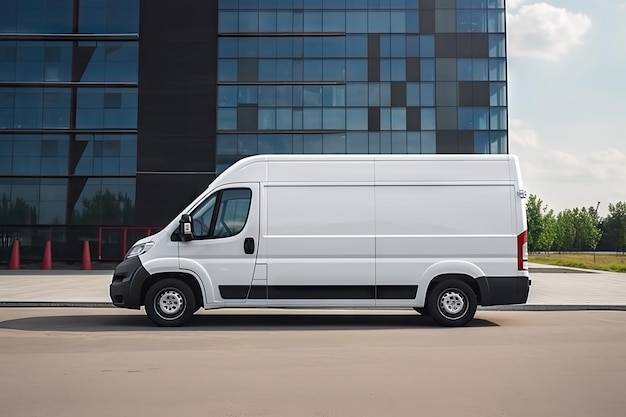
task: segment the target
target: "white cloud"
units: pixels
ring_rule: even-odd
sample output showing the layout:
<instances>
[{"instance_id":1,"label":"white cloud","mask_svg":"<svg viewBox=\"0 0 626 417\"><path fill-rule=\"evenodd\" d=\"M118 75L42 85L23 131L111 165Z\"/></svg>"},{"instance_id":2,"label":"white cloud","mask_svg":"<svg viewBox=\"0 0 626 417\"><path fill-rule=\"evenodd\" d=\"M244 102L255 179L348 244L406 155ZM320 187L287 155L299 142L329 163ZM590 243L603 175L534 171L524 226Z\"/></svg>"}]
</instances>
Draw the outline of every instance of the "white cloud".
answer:
<instances>
[{"instance_id":1,"label":"white cloud","mask_svg":"<svg viewBox=\"0 0 626 417\"><path fill-rule=\"evenodd\" d=\"M523 5L507 15L507 29L509 37L509 56L529 57L543 60L554 61L565 55L573 48L582 43L582 39L591 27L591 21L589 17L581 13L571 12L564 8L558 8L545 3ZM518 0L507 3L513 4L513 8L519 7L524 0Z\"/></svg>"},{"instance_id":2,"label":"white cloud","mask_svg":"<svg viewBox=\"0 0 626 417\"><path fill-rule=\"evenodd\" d=\"M522 5L525 1L526 0L509 0L506 2L506 6L508 10L514 9Z\"/></svg>"},{"instance_id":3,"label":"white cloud","mask_svg":"<svg viewBox=\"0 0 626 417\"><path fill-rule=\"evenodd\" d=\"M537 135L535 131L529 128L525 127L523 121L518 119L511 119L509 122L509 137L512 147L533 148L538 148L538 140Z\"/></svg>"}]
</instances>

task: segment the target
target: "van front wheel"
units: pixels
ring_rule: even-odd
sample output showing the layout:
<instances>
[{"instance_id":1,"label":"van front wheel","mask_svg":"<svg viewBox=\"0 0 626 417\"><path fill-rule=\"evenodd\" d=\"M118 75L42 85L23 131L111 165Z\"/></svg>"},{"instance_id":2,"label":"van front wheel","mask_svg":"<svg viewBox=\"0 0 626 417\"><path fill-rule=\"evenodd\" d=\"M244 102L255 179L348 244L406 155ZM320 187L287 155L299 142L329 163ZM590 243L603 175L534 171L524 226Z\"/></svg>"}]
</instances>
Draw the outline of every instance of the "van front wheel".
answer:
<instances>
[{"instance_id":1,"label":"van front wheel","mask_svg":"<svg viewBox=\"0 0 626 417\"><path fill-rule=\"evenodd\" d=\"M459 280L453 279L449 279L437 284L430 293L428 300L429 311L435 321L441 325L446 326L463 326L469 322L474 317L477 307L477 296L469 285Z\"/></svg>"},{"instance_id":2,"label":"van front wheel","mask_svg":"<svg viewBox=\"0 0 626 417\"><path fill-rule=\"evenodd\" d=\"M181 326L189 320L195 311L196 302L193 292L189 286L180 280L174 279L164 279L157 282L149 288L146 294L145 303L146 312L150 320L158 326L171 327Z\"/></svg>"}]
</instances>

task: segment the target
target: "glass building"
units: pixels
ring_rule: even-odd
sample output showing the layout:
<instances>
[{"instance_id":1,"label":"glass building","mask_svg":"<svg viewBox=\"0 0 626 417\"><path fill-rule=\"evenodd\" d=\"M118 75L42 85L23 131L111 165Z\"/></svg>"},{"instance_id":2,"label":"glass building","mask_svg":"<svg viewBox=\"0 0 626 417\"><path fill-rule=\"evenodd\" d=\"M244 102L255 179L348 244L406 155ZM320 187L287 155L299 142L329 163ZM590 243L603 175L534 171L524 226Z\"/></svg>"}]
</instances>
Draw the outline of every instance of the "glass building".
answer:
<instances>
[{"instance_id":1,"label":"glass building","mask_svg":"<svg viewBox=\"0 0 626 417\"><path fill-rule=\"evenodd\" d=\"M81 241L90 240L97 259L120 259L128 242L164 224L216 176L235 161L248 155L270 153L508 153L505 19L504 0L211 0L179 3L168 0L3 0L0 4L0 255L7 260L12 240L19 237L27 257L40 258L44 240L51 239L57 258L80 259Z\"/></svg>"}]
</instances>

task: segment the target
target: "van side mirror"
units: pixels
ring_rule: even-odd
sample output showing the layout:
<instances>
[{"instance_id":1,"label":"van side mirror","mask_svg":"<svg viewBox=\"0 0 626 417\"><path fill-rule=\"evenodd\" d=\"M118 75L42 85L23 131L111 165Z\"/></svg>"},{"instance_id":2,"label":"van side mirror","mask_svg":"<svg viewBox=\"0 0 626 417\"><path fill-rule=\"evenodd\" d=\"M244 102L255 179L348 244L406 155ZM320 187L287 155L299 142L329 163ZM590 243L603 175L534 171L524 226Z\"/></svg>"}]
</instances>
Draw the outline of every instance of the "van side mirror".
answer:
<instances>
[{"instance_id":1,"label":"van side mirror","mask_svg":"<svg viewBox=\"0 0 626 417\"><path fill-rule=\"evenodd\" d=\"M192 224L192 220L191 215L187 214L183 214L179 220L180 228L180 234L182 241L189 241L193 239Z\"/></svg>"}]
</instances>

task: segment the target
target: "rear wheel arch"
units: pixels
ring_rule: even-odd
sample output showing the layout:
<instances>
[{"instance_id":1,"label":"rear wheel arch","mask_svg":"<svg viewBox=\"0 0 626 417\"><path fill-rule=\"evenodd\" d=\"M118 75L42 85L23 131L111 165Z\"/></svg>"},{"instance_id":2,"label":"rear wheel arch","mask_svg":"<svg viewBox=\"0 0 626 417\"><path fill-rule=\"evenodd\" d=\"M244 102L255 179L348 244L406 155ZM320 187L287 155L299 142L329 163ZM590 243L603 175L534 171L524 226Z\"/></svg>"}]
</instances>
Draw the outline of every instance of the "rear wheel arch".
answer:
<instances>
[{"instance_id":1,"label":"rear wheel arch","mask_svg":"<svg viewBox=\"0 0 626 417\"><path fill-rule=\"evenodd\" d=\"M446 280L450 280L455 279L464 282L470 286L476 295L478 304L481 305L481 295L480 288L476 280L472 277L468 275L462 274L452 274L442 274L437 276L430 281L428 287L426 294L426 299L427 301L433 289L438 284Z\"/></svg>"}]
</instances>

